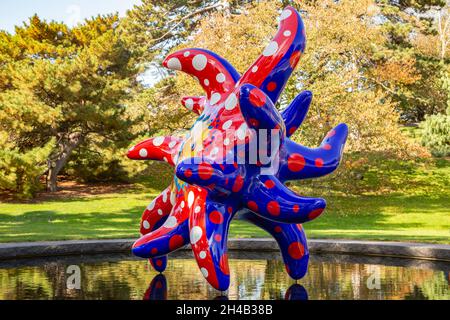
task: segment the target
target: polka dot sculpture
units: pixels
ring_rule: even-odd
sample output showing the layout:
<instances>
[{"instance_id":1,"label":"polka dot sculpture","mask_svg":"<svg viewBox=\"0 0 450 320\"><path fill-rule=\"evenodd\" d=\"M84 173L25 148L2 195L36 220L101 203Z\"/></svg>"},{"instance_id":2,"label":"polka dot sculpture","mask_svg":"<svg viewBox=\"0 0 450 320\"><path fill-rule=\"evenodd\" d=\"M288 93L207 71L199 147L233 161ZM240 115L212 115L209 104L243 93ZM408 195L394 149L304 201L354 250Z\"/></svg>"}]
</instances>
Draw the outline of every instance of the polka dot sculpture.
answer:
<instances>
[{"instance_id":1,"label":"polka dot sculpture","mask_svg":"<svg viewBox=\"0 0 450 320\"><path fill-rule=\"evenodd\" d=\"M168 254L190 243L201 273L214 288L223 291L229 288L230 278L227 256L227 236L231 220L237 216L265 230L275 238L280 248L288 274L295 279L301 279L306 273L309 256L305 234L301 224L315 219L324 211L326 204L324 199L302 197L289 189L284 183L289 180L295 180L319 177L330 173L338 167L348 132L347 126L343 123L331 130L319 148L309 148L296 143L289 138L303 122L312 99L312 94L306 91L298 95L284 111L279 113L274 106L305 49L305 32L303 23L297 11L288 6L281 14L279 31L257 60L242 76L225 60L216 54L207 50L195 48L182 50L169 55L162 64L169 69L182 71L196 78L206 93L206 97L187 97L182 100L183 105L200 116L185 137L159 137L147 140L130 149L128 158L142 160L147 159L165 161L175 168L173 183L146 208L141 221L141 238L134 243L132 251L137 256L150 259L154 268L161 272L165 270ZM277 162L247 161L251 151L243 151L243 147L248 147L257 138L271 148L270 156L276 155ZM272 132L261 139L259 134L263 130ZM274 141L272 131L279 133ZM260 154L266 150L257 149L255 153Z\"/></svg>"}]
</instances>

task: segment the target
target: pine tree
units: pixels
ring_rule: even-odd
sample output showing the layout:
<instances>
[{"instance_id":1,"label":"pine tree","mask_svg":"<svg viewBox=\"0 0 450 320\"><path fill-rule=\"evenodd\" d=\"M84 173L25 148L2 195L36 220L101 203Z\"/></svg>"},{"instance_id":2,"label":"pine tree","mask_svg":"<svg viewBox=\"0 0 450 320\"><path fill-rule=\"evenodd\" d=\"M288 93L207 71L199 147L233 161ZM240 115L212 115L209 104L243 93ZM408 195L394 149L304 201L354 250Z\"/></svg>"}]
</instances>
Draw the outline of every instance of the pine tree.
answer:
<instances>
[{"instance_id":1,"label":"pine tree","mask_svg":"<svg viewBox=\"0 0 450 320\"><path fill-rule=\"evenodd\" d=\"M31 150L45 146L52 141L55 143L47 160L47 188L51 191L57 191L57 176L66 164L74 150L95 140L112 142L124 146L130 138L128 129L132 124L132 119L127 113L126 102L132 92L138 85L136 78L138 71L132 63L132 56L126 42L121 39L118 27L119 20L115 14L88 19L83 25L70 29L62 23L47 22L34 15L23 27L17 27L14 36L3 32L0 36L0 56L7 57L0 66L0 130L7 135L7 140L11 145L9 150L15 150L24 156Z\"/></svg>"}]
</instances>

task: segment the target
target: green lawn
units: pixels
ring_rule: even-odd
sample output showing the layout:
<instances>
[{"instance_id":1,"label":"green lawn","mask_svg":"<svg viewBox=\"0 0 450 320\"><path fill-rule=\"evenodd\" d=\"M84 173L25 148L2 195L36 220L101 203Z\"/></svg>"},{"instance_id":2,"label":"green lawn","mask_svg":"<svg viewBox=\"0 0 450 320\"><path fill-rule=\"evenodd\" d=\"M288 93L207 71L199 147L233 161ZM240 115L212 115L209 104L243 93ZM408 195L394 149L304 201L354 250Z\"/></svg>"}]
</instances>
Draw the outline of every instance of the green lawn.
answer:
<instances>
[{"instance_id":1,"label":"green lawn","mask_svg":"<svg viewBox=\"0 0 450 320\"><path fill-rule=\"evenodd\" d=\"M393 189L349 195L341 191L322 195L327 199L329 205L326 211L320 218L305 225L309 238L333 238L387 240L450 243L450 221L449 194L450 160L440 160L431 165L393 168L388 172L394 184L402 186ZM129 191L71 199L49 201L34 203L0 203L0 242L57 240L66 239L123 238L137 238L141 212L158 191L147 186L139 186ZM268 235L243 221L234 221L230 229L231 237L263 237ZM380 168L380 172L368 174L366 180L370 181L383 176ZM398 184L399 178L405 182Z\"/></svg>"}]
</instances>

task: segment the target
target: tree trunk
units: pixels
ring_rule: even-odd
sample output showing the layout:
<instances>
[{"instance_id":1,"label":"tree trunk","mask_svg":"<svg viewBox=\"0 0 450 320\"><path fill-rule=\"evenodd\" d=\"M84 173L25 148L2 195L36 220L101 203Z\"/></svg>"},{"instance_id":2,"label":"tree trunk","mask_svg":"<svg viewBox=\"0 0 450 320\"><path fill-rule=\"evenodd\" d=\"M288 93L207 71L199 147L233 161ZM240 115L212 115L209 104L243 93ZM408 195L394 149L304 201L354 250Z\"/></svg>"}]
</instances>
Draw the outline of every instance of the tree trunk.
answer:
<instances>
[{"instance_id":1,"label":"tree trunk","mask_svg":"<svg viewBox=\"0 0 450 320\"><path fill-rule=\"evenodd\" d=\"M84 138L81 133L75 133L69 135L68 139L65 139L58 144L59 152L53 155L53 156L48 162L47 185L47 190L50 192L55 192L58 190L57 183L57 178L59 173L64 167L67 164L68 160L74 149L78 147L82 142Z\"/></svg>"}]
</instances>

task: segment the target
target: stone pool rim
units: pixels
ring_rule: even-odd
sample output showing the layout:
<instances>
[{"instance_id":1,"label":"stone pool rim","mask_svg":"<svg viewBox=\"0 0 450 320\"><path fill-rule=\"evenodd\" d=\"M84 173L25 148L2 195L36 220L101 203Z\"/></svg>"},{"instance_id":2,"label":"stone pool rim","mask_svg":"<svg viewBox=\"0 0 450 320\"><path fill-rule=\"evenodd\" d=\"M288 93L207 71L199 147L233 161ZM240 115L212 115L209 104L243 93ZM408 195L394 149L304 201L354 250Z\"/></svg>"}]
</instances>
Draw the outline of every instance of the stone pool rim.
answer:
<instances>
[{"instance_id":1,"label":"stone pool rim","mask_svg":"<svg viewBox=\"0 0 450 320\"><path fill-rule=\"evenodd\" d=\"M309 242L309 249L311 253L346 254L350 255L379 256L442 261L450 262L450 245L438 244L402 242L347 240L319 239L311 239ZM112 253L120 253L129 252L134 240L128 239L115 239L111 240L79 240L32 242L10 243L0 243L0 260L5 260L25 258L79 255L86 255ZM277 252L279 249L275 240L267 238L247 238L243 239L228 239L228 249L234 251L254 251ZM190 250L189 245L179 250Z\"/></svg>"}]
</instances>

